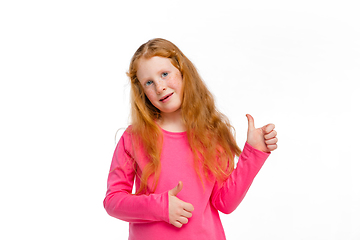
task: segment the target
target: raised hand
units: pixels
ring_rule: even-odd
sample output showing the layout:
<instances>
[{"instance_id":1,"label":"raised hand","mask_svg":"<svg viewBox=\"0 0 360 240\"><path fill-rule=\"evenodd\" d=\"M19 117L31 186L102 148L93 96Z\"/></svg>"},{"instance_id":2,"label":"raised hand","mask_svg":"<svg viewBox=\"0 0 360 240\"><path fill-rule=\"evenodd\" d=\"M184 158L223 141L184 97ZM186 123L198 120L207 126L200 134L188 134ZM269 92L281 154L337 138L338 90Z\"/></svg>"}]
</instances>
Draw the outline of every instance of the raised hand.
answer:
<instances>
[{"instance_id":1,"label":"raised hand","mask_svg":"<svg viewBox=\"0 0 360 240\"><path fill-rule=\"evenodd\" d=\"M269 152L274 150L277 148L277 144L278 140L276 136L277 136L277 132L274 130L275 126L274 124L268 124L260 128L255 128L254 124L254 120L252 116L249 114L247 114L248 122L247 142L253 147L261 151L265 152Z\"/></svg>"},{"instance_id":2,"label":"raised hand","mask_svg":"<svg viewBox=\"0 0 360 240\"><path fill-rule=\"evenodd\" d=\"M193 205L185 202L176 197L176 196L182 189L183 185L184 184L180 181L176 187L172 189L168 192L169 200L169 217L170 223L176 227L181 228L183 224L189 223L188 222L188 218L192 217L192 213L190 212L194 211L194 209Z\"/></svg>"}]
</instances>

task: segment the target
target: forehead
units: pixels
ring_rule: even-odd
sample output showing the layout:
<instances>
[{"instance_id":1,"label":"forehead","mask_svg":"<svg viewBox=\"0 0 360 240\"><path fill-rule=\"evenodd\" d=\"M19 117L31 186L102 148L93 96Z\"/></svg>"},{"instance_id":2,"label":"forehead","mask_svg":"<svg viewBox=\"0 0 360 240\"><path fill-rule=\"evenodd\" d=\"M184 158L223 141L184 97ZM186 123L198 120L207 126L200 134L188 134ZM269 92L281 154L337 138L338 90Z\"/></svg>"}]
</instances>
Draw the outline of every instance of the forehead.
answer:
<instances>
[{"instance_id":1,"label":"forehead","mask_svg":"<svg viewBox=\"0 0 360 240\"><path fill-rule=\"evenodd\" d=\"M169 58L155 56L148 59L144 58L140 58L137 64L137 74L136 72L137 77L140 81L143 79L149 78L158 73L165 70L170 70L174 68L175 68L172 64Z\"/></svg>"}]
</instances>

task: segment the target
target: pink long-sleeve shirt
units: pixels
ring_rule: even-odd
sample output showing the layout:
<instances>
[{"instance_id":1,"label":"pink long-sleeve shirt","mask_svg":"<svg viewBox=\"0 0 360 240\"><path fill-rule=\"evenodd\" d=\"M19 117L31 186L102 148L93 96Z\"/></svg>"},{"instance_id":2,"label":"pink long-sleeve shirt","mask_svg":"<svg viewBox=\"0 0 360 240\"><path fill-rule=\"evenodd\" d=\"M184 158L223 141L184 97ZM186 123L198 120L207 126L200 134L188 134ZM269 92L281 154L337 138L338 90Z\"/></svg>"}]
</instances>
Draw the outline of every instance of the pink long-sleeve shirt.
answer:
<instances>
[{"instance_id":1,"label":"pink long-sleeve shirt","mask_svg":"<svg viewBox=\"0 0 360 240\"><path fill-rule=\"evenodd\" d=\"M151 194L131 195L134 181L138 190L141 183L139 177L147 162L144 152L140 149L134 150L132 143L131 134L126 130L118 143L114 153L108 178L108 188L104 202L104 207L110 216L129 222L129 240L167 240L171 239L221 240L225 239L225 234L220 219L218 211L225 213L230 213L235 210L244 197L255 177L269 155L254 148L246 143L238 161L236 168L225 182L219 183L215 179L207 180L203 176L204 187L194 168L193 159L193 154L189 145L186 132L176 133L163 130L163 144L161 156L161 172L158 185L155 192ZM195 208L188 223L179 228L177 228L169 223L169 212L168 191L176 187L179 181L183 181L183 188L177 196L181 200L192 204ZM154 182L151 176L148 182L149 187Z\"/></svg>"}]
</instances>

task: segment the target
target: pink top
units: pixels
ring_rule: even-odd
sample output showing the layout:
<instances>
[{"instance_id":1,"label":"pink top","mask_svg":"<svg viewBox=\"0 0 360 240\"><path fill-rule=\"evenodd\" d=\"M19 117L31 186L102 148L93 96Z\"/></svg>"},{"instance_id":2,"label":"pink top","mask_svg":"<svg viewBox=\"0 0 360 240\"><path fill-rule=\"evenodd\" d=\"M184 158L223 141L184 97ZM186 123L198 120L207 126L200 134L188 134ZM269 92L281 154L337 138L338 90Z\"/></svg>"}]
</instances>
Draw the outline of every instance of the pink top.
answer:
<instances>
[{"instance_id":1,"label":"pink top","mask_svg":"<svg viewBox=\"0 0 360 240\"><path fill-rule=\"evenodd\" d=\"M203 177L205 188L203 186L194 168L193 161L193 155L188 142L186 132L176 133L163 130L163 145L161 157L161 172L159 182L155 193L147 195L135 195L131 194L135 178L136 190L141 185L134 169L136 167L140 175L147 161L142 150L133 151L131 134L125 131L118 144L114 153L108 178L108 188L104 202L104 207L110 216L129 222L129 240L162 240L192 239L201 240L225 240L225 234L219 216L218 211L228 214L235 210L244 197L255 177L269 155L254 148L246 143L238 161L236 168L225 182L221 184L214 179L210 181ZM180 199L193 205L194 209L188 223L178 229L169 223L168 200L168 191L176 187L179 181L183 181L183 190L176 196ZM153 178L149 178L149 186L153 183ZM133 164L134 160L135 158L137 164Z\"/></svg>"}]
</instances>

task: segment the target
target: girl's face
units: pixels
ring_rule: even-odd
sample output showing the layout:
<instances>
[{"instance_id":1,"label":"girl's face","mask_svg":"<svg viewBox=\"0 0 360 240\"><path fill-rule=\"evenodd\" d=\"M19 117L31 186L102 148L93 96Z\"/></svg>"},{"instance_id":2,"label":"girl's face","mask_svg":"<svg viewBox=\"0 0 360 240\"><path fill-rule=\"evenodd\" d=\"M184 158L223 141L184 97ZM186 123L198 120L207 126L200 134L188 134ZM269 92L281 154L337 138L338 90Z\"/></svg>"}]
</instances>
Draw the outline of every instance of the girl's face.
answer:
<instances>
[{"instance_id":1,"label":"girl's face","mask_svg":"<svg viewBox=\"0 0 360 240\"><path fill-rule=\"evenodd\" d=\"M137 73L137 77L147 97L154 106L159 109L161 113L173 113L181 110L182 99L183 97L183 93L182 82L183 84L182 76L179 70L175 67L171 63L170 59L156 56L149 59L141 58L139 59Z\"/></svg>"}]
</instances>

